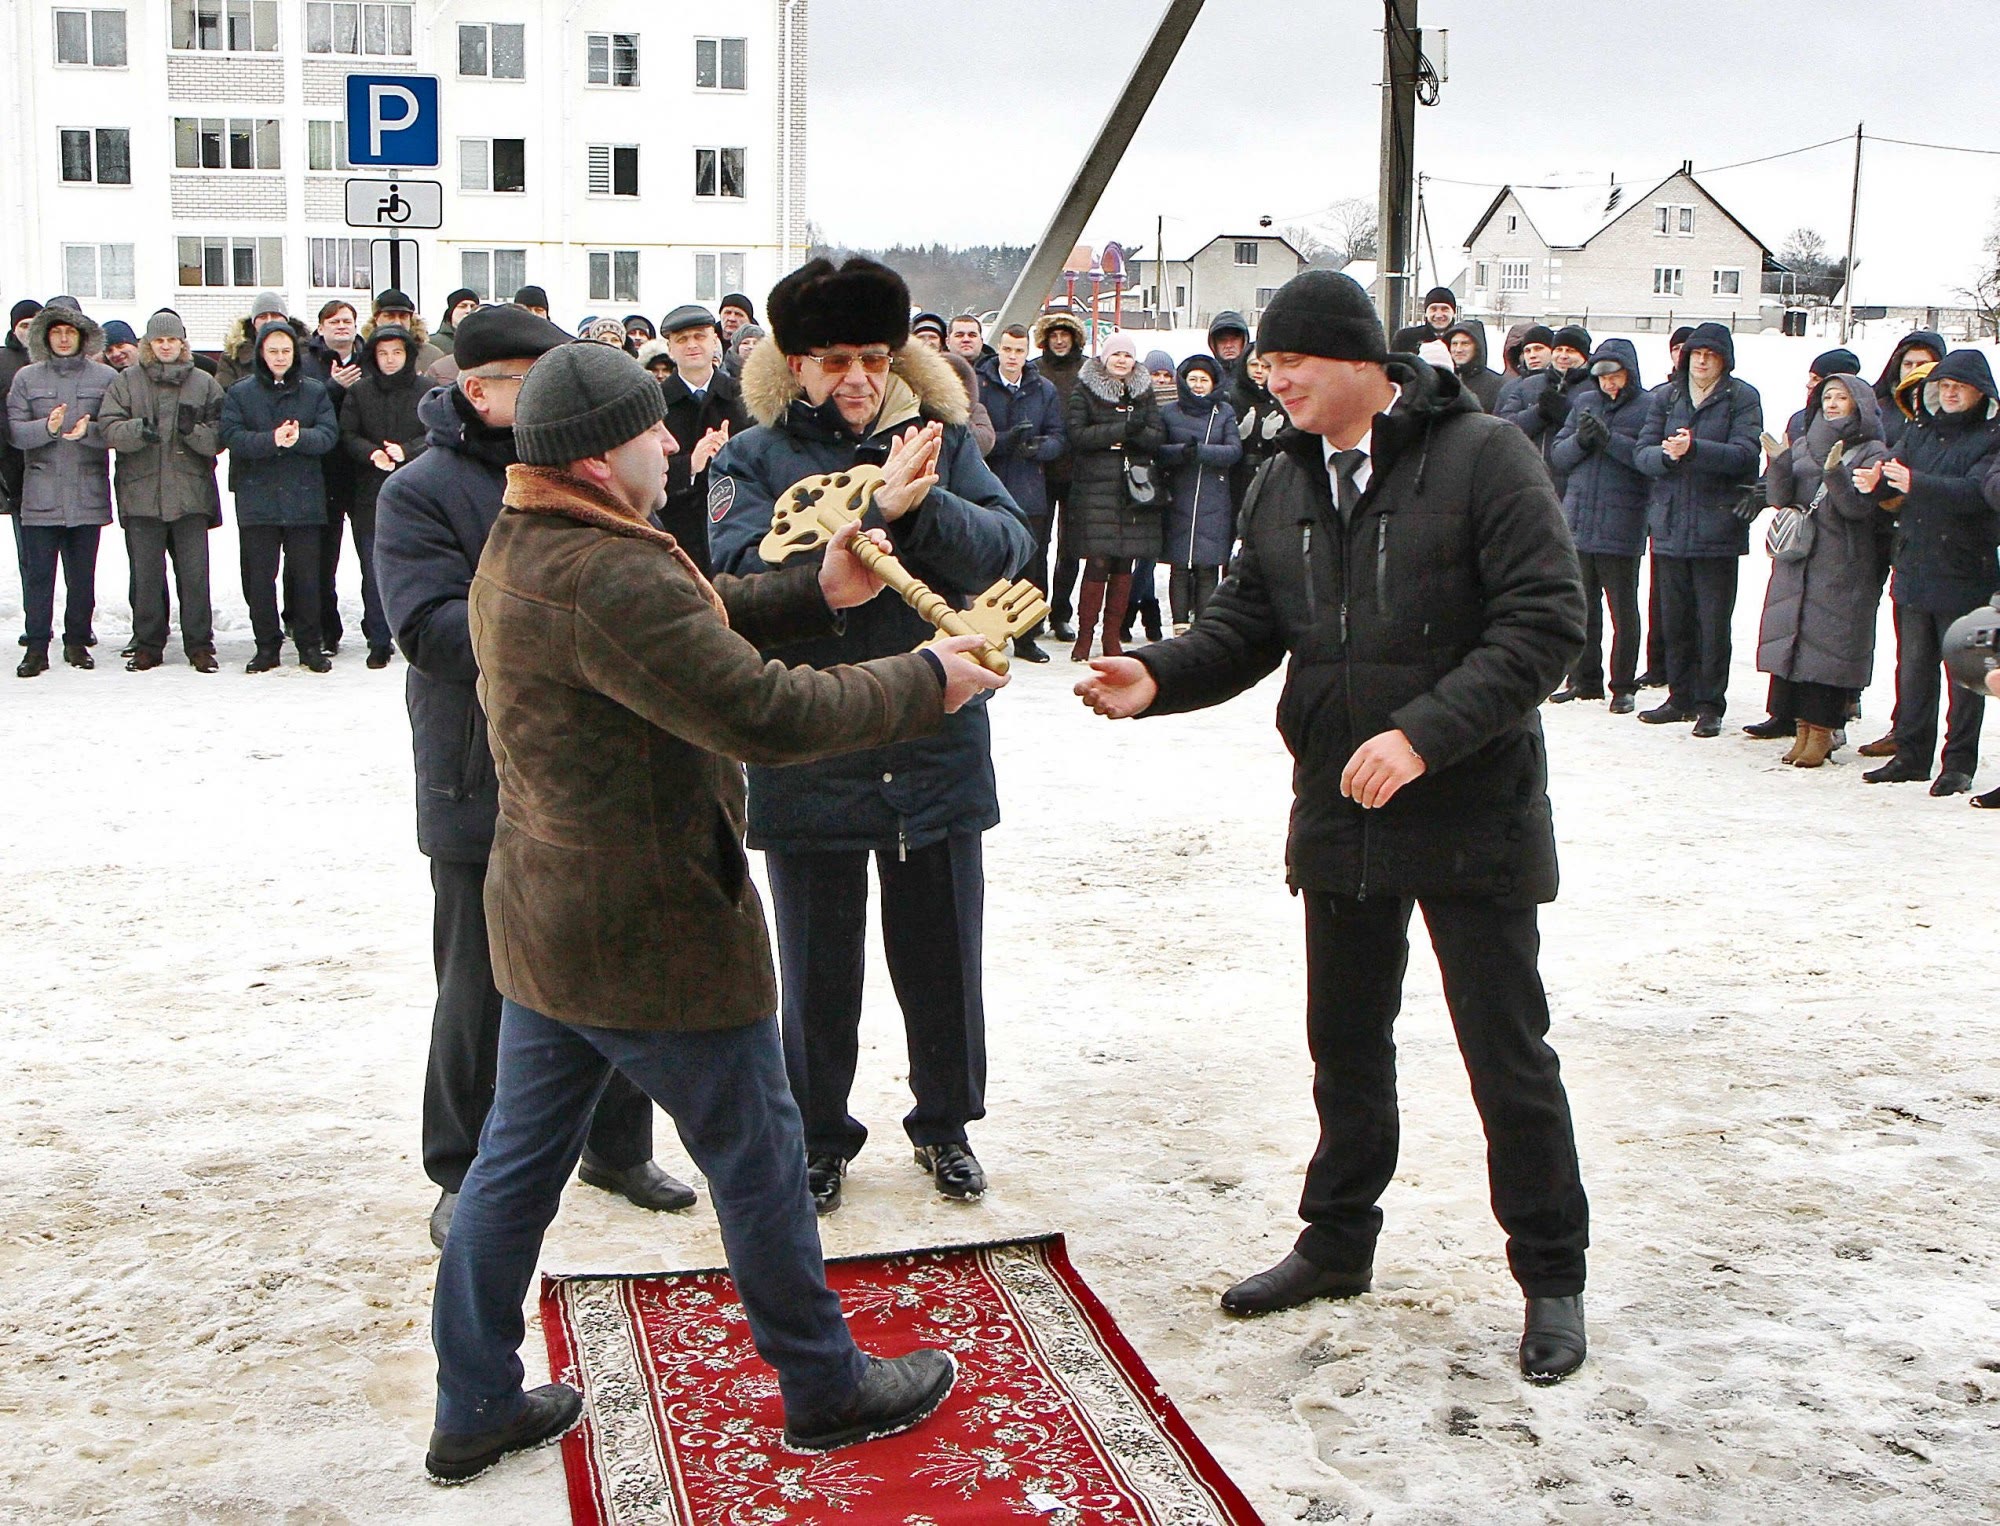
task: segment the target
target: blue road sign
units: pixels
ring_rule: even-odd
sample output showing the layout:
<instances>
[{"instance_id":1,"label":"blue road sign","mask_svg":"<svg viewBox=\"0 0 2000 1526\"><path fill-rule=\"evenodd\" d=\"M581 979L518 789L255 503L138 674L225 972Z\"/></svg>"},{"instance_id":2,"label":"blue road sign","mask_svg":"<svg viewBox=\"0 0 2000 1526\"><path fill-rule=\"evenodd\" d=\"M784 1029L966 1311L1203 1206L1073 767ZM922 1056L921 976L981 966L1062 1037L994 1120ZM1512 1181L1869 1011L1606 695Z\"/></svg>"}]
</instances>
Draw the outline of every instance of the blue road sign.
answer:
<instances>
[{"instance_id":1,"label":"blue road sign","mask_svg":"<svg viewBox=\"0 0 2000 1526\"><path fill-rule=\"evenodd\" d=\"M437 167L440 163L439 81L433 75L352 73L347 76L346 109L348 159L354 166Z\"/></svg>"}]
</instances>

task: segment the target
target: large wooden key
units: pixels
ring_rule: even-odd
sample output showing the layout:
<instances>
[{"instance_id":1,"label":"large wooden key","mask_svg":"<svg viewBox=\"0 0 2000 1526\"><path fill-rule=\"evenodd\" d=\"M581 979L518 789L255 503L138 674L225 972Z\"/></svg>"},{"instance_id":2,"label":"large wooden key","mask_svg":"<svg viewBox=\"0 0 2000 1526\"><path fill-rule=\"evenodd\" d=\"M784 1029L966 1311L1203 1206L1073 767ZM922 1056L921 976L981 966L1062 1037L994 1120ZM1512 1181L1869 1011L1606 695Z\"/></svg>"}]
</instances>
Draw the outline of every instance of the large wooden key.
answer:
<instances>
[{"instance_id":1,"label":"large wooden key","mask_svg":"<svg viewBox=\"0 0 2000 1526\"><path fill-rule=\"evenodd\" d=\"M997 582L978 596L969 610L959 610L908 570L893 554L881 550L863 535L852 543L855 555L924 618L948 635L979 635L988 643L978 658L992 672L1005 674L1011 665L1004 646L1009 639L1023 634L1048 615L1049 607L1039 590L1029 581ZM846 471L807 478L793 485L774 505L770 530L759 545L763 561L775 566L795 555L825 548L842 527L863 518L885 478L880 468L862 464Z\"/></svg>"}]
</instances>

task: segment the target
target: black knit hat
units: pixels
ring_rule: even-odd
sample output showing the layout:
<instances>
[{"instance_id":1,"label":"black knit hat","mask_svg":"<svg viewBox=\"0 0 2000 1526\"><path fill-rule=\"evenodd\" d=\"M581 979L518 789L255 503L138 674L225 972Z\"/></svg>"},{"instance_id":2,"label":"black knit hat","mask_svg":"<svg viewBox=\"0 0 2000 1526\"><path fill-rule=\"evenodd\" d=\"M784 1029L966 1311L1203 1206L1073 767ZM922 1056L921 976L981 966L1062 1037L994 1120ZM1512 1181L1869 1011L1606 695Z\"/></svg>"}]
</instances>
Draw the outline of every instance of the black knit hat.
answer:
<instances>
[{"instance_id":1,"label":"black knit hat","mask_svg":"<svg viewBox=\"0 0 2000 1526\"><path fill-rule=\"evenodd\" d=\"M622 349L590 341L560 345L536 362L522 386L516 405L514 436L518 458L525 464L553 466L604 454L642 434L664 417L665 399L658 380Z\"/></svg>"},{"instance_id":2,"label":"black knit hat","mask_svg":"<svg viewBox=\"0 0 2000 1526\"><path fill-rule=\"evenodd\" d=\"M545 289L537 285L524 285L516 290L511 300L514 305L524 307L533 307L547 310L550 304Z\"/></svg>"},{"instance_id":3,"label":"black knit hat","mask_svg":"<svg viewBox=\"0 0 2000 1526\"><path fill-rule=\"evenodd\" d=\"M453 357L461 372L504 360L532 360L570 341L570 336L547 320L517 305L485 306L468 315L457 325Z\"/></svg>"},{"instance_id":4,"label":"black knit hat","mask_svg":"<svg viewBox=\"0 0 2000 1526\"><path fill-rule=\"evenodd\" d=\"M1352 361L1379 362L1387 358L1387 342L1382 323L1364 289L1351 276L1324 270L1307 270L1285 282L1262 313L1255 345L1259 355L1286 352Z\"/></svg>"},{"instance_id":5,"label":"black knit hat","mask_svg":"<svg viewBox=\"0 0 2000 1526\"><path fill-rule=\"evenodd\" d=\"M909 341L911 301L904 279L888 266L856 255L837 268L827 258L814 259L786 276L772 289L768 302L770 325L779 350L786 355L806 355L816 348L837 344L884 344L895 351Z\"/></svg>"},{"instance_id":6,"label":"black knit hat","mask_svg":"<svg viewBox=\"0 0 2000 1526\"><path fill-rule=\"evenodd\" d=\"M471 289L461 287L448 294L443 307L445 320L449 321L454 310L464 301L479 302L478 294Z\"/></svg>"},{"instance_id":7,"label":"black knit hat","mask_svg":"<svg viewBox=\"0 0 2000 1526\"><path fill-rule=\"evenodd\" d=\"M1551 341L1551 347L1570 347L1585 357L1590 356L1594 347L1593 340L1587 329L1580 325L1570 324L1556 330Z\"/></svg>"},{"instance_id":8,"label":"black knit hat","mask_svg":"<svg viewBox=\"0 0 2000 1526\"><path fill-rule=\"evenodd\" d=\"M1444 303L1449 305L1456 311L1458 307L1456 295L1449 287L1433 287L1425 296L1422 305L1426 308L1435 303Z\"/></svg>"},{"instance_id":9,"label":"black knit hat","mask_svg":"<svg viewBox=\"0 0 2000 1526\"><path fill-rule=\"evenodd\" d=\"M756 322L756 310L749 297L740 293L728 293L723 296L717 306L717 312L724 308L735 307L744 313L749 322Z\"/></svg>"},{"instance_id":10,"label":"black knit hat","mask_svg":"<svg viewBox=\"0 0 2000 1526\"><path fill-rule=\"evenodd\" d=\"M1693 325L1681 325L1674 330L1668 339L1670 348L1684 345L1694 332Z\"/></svg>"},{"instance_id":11,"label":"black knit hat","mask_svg":"<svg viewBox=\"0 0 2000 1526\"><path fill-rule=\"evenodd\" d=\"M14 304L10 311L9 324L10 329L24 320L33 318L43 309L43 303L31 298L24 298Z\"/></svg>"},{"instance_id":12,"label":"black knit hat","mask_svg":"<svg viewBox=\"0 0 2000 1526\"><path fill-rule=\"evenodd\" d=\"M1852 351L1844 348L1836 348L1820 354L1810 363L1809 372L1822 378L1838 375L1859 375L1860 361Z\"/></svg>"},{"instance_id":13,"label":"black knit hat","mask_svg":"<svg viewBox=\"0 0 2000 1526\"><path fill-rule=\"evenodd\" d=\"M1556 333L1545 324L1538 323L1529 326L1519 337L1519 346L1523 349L1530 344L1539 343L1552 348L1556 342Z\"/></svg>"}]
</instances>

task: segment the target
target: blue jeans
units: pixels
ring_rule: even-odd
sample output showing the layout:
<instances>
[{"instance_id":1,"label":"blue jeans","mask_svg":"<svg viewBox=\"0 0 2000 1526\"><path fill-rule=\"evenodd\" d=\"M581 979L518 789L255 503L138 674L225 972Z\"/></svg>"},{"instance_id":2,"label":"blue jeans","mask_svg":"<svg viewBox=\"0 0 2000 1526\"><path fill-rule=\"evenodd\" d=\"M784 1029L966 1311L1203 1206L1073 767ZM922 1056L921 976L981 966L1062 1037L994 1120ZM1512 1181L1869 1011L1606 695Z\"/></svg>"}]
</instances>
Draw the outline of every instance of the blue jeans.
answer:
<instances>
[{"instance_id":1,"label":"blue jeans","mask_svg":"<svg viewBox=\"0 0 2000 1526\"><path fill-rule=\"evenodd\" d=\"M582 1150L595 1105L615 1065L669 1113L690 1156L707 1179L727 1257L758 1353L777 1370L787 1413L799 1416L837 1406L851 1396L865 1368L825 1277L815 1215L807 1190L800 1116L789 1091L776 1019L716 1032L626 1031L564 1024L507 1000L503 1006L494 1099L461 1192L438 1272L431 1329L438 1362L437 1428L449 1435L479 1434L511 1424L522 1404L523 1307L545 1232Z\"/></svg>"}]
</instances>

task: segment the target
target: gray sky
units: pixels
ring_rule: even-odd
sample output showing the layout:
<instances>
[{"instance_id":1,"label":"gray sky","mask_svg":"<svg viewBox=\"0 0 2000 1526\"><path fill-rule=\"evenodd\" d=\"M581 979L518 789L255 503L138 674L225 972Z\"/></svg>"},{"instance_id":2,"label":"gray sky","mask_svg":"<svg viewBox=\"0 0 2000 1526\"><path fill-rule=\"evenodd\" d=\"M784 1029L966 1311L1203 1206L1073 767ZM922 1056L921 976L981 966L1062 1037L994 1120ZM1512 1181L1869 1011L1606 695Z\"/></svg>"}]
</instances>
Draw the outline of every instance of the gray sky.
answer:
<instances>
[{"instance_id":1,"label":"gray sky","mask_svg":"<svg viewBox=\"0 0 2000 1526\"><path fill-rule=\"evenodd\" d=\"M1639 193L1691 157L1705 186L1774 251L1799 224L1817 227L1837 254L1845 247L1852 145L1704 176L1702 170L1851 133L1863 118L1871 134L2000 149L2000 103L1990 63L2000 39L2000 0L1933 0L1905 7L1874 0L1657 0L1650 4L1560 4L1547 0L1423 0L1423 25L1449 29L1449 80L1439 107L1418 110L1418 168L1437 178L1485 182L1606 181L1612 172ZM1165 0L819 0L812 10L809 214L841 243L1034 241L1158 18ZM1167 255L1178 258L1217 233L1251 231L1266 212L1284 222L1346 196L1375 196L1380 100L1380 0L1210 0L1085 235L1152 244L1156 215L1165 214ZM1971 280L2000 192L2000 159L1868 144L1863 165L1859 301L1935 302ZM1432 184L1428 210L1445 279L1459 272L1461 241L1495 190Z\"/></svg>"}]
</instances>

